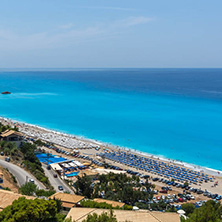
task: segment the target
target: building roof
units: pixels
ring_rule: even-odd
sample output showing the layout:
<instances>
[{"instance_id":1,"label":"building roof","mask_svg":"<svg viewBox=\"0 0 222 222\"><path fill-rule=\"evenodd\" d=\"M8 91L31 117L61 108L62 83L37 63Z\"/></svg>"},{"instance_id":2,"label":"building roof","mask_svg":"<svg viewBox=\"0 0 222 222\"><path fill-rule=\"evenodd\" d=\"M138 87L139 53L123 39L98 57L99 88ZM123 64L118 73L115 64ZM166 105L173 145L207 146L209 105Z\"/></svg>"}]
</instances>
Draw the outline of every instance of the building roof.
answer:
<instances>
[{"instance_id":1,"label":"building roof","mask_svg":"<svg viewBox=\"0 0 222 222\"><path fill-rule=\"evenodd\" d=\"M0 134L1 137L7 137L13 135L13 134L18 136L22 136L22 133L12 130L9 130L9 129L5 131Z\"/></svg>"},{"instance_id":2,"label":"building roof","mask_svg":"<svg viewBox=\"0 0 222 222\"><path fill-rule=\"evenodd\" d=\"M179 222L180 220L179 215L175 213L152 212L146 210L140 211L132 211L126 210L128 211L122 210L113 210L113 213L116 217L117 221L122 221L141 222ZM99 215L105 212L109 213L109 210L105 209L85 208L78 208L74 207L76 208L71 208L66 218L72 218L73 221L77 222L81 222L85 219L86 219L89 214L91 214L95 213Z\"/></svg>"},{"instance_id":3,"label":"building roof","mask_svg":"<svg viewBox=\"0 0 222 222\"><path fill-rule=\"evenodd\" d=\"M78 195L63 193L58 193L60 192L56 193L49 197L49 198L53 199L55 197L56 199L60 199L63 202L69 203L74 205L75 204L79 202L85 198L86 197Z\"/></svg>"},{"instance_id":4,"label":"building roof","mask_svg":"<svg viewBox=\"0 0 222 222\"><path fill-rule=\"evenodd\" d=\"M25 197L27 199L35 199L35 197L29 196L27 196L19 194L9 191L4 190L0 190L0 209L3 209L8 206L11 205L14 200L16 200L20 197Z\"/></svg>"},{"instance_id":5,"label":"building roof","mask_svg":"<svg viewBox=\"0 0 222 222\"><path fill-rule=\"evenodd\" d=\"M72 203L63 202L61 203L63 207L67 208L71 208L75 206L74 205L76 204Z\"/></svg>"},{"instance_id":6,"label":"building roof","mask_svg":"<svg viewBox=\"0 0 222 222\"><path fill-rule=\"evenodd\" d=\"M57 163L53 163L49 165L51 166L53 170L56 170L63 171L63 170L59 164Z\"/></svg>"},{"instance_id":7,"label":"building roof","mask_svg":"<svg viewBox=\"0 0 222 222\"><path fill-rule=\"evenodd\" d=\"M96 199L92 200L98 203L106 203L112 205L112 207L116 207L119 206L120 208L124 206L126 204L124 203L115 201L103 199L98 198L94 198Z\"/></svg>"}]
</instances>

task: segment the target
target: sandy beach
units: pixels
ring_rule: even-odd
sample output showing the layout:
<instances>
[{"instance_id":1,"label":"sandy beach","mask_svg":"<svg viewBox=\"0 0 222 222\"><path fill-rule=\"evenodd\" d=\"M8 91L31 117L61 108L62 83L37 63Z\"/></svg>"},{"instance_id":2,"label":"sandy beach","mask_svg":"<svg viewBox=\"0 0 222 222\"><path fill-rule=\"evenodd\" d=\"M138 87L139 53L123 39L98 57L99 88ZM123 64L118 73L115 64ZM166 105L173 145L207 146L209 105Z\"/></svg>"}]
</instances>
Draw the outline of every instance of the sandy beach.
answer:
<instances>
[{"instance_id":1,"label":"sandy beach","mask_svg":"<svg viewBox=\"0 0 222 222\"><path fill-rule=\"evenodd\" d=\"M134 150L113 146L109 144L103 143L97 141L63 133L58 132L53 130L46 129L42 127L34 125L16 121L6 118L0 117L0 123L5 124L12 126L17 126L20 132L22 132L25 136L30 137L52 143L55 145L68 151L73 150L79 150L81 154L85 155L89 155L91 157L95 157L103 151L105 150L109 150L109 152L115 152L120 150L146 158L146 157L152 159L156 161L162 161L165 163L170 164L176 166L187 168L188 170L192 169L192 170L210 175L214 178L212 182L197 184L198 185L193 184L192 187L200 188L203 190L207 189L209 191L213 193L217 193L222 194L222 172L217 170L202 167L177 161L156 156L149 154L144 153ZM106 160L106 162L111 163L124 169L129 169L131 168L121 163L117 163L111 160ZM145 173L155 178L157 175L151 173L151 172ZM218 181L218 185L214 186L215 181ZM96 150L95 148L100 148L100 150ZM138 170L143 173L145 171Z\"/></svg>"}]
</instances>

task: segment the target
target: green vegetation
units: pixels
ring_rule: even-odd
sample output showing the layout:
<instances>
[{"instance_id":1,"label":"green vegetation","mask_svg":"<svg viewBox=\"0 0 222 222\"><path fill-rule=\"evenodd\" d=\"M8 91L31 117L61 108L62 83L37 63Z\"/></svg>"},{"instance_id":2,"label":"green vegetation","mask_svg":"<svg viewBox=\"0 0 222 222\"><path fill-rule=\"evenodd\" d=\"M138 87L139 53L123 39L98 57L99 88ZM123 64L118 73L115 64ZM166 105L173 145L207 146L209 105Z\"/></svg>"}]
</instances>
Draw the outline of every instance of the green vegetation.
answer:
<instances>
[{"instance_id":1,"label":"green vegetation","mask_svg":"<svg viewBox=\"0 0 222 222\"><path fill-rule=\"evenodd\" d=\"M22 145L20 149L23 154L23 160L24 158L23 164L27 170L28 170L40 181L48 188L52 189L52 188L49 182L48 177L45 176L44 171L42 167L40 162L34 153L37 148L35 144L27 143L26 143Z\"/></svg>"},{"instance_id":2,"label":"green vegetation","mask_svg":"<svg viewBox=\"0 0 222 222\"><path fill-rule=\"evenodd\" d=\"M37 189L37 185L30 182L28 183L27 183L23 185L19 188L19 192L24 195L33 196L34 196Z\"/></svg>"},{"instance_id":3,"label":"green vegetation","mask_svg":"<svg viewBox=\"0 0 222 222\"><path fill-rule=\"evenodd\" d=\"M19 151L15 143L14 142L0 141L0 151L4 152L5 155L10 156L14 156L18 155Z\"/></svg>"},{"instance_id":4,"label":"green vegetation","mask_svg":"<svg viewBox=\"0 0 222 222\"><path fill-rule=\"evenodd\" d=\"M188 219L181 218L181 222L222 222L222 207L219 201L217 204L215 201L211 200L209 200L201 207L193 210L193 213L192 211L190 207L190 206L183 210L188 210L188 212L186 212L188 215Z\"/></svg>"},{"instance_id":5,"label":"green vegetation","mask_svg":"<svg viewBox=\"0 0 222 222\"><path fill-rule=\"evenodd\" d=\"M40 162L36 156L35 151L37 148L35 144L28 143L24 143L20 148L17 148L16 144L12 142L0 141L0 151L3 151L4 154L11 157L11 159L16 161L18 162L22 162L22 165L29 171L40 181L47 187L45 188L53 189L49 182L48 177L45 176L44 171Z\"/></svg>"},{"instance_id":6,"label":"green vegetation","mask_svg":"<svg viewBox=\"0 0 222 222\"><path fill-rule=\"evenodd\" d=\"M184 182L184 186L189 186L189 183L188 182Z\"/></svg>"},{"instance_id":7,"label":"green vegetation","mask_svg":"<svg viewBox=\"0 0 222 222\"><path fill-rule=\"evenodd\" d=\"M91 177L85 175L82 177L77 176L77 180L78 179L76 183L75 182L76 193L80 195L86 196L87 198L91 198L93 194L93 189L91 185L92 184L91 179Z\"/></svg>"},{"instance_id":8,"label":"green vegetation","mask_svg":"<svg viewBox=\"0 0 222 222\"><path fill-rule=\"evenodd\" d=\"M111 207L113 206L110 204L104 203L106 202L102 203L98 203L94 201L90 200L83 200L85 201L81 201L80 205L83 207L90 208L95 208L110 209L119 209L128 210L132 210L132 206L125 205L123 208L117 207L119 206L115 207Z\"/></svg>"},{"instance_id":9,"label":"green vegetation","mask_svg":"<svg viewBox=\"0 0 222 222\"><path fill-rule=\"evenodd\" d=\"M140 208L141 209L151 209L155 211L163 211L172 212L176 212L175 206L174 208L173 206L166 203L162 200L161 200L157 203L152 203L148 204L140 202L136 202L135 205L136 206Z\"/></svg>"},{"instance_id":10,"label":"green vegetation","mask_svg":"<svg viewBox=\"0 0 222 222\"><path fill-rule=\"evenodd\" d=\"M16 127L17 126L11 127L8 125L3 125L1 122L0 125L0 133L1 133L9 129L10 130L18 131L18 128Z\"/></svg>"},{"instance_id":11,"label":"green vegetation","mask_svg":"<svg viewBox=\"0 0 222 222\"><path fill-rule=\"evenodd\" d=\"M19 192L24 195L32 196L36 196L35 195L39 197L42 196L48 197L54 194L56 192L53 190L46 191L42 189L38 189L36 185L30 182L29 182L23 185L19 188Z\"/></svg>"},{"instance_id":12,"label":"green vegetation","mask_svg":"<svg viewBox=\"0 0 222 222\"><path fill-rule=\"evenodd\" d=\"M47 144L43 142L39 139L35 141L34 140L34 144L37 146L40 146L41 147L46 145Z\"/></svg>"},{"instance_id":13,"label":"green vegetation","mask_svg":"<svg viewBox=\"0 0 222 222\"><path fill-rule=\"evenodd\" d=\"M65 216L60 214L58 209L57 206L57 202L54 200L49 200L39 199L29 200L22 197L17 200L14 201L11 205L7 207L1 212L0 213L0 221L3 222L31 222L29 221L36 222L61 222L65 221L64 218Z\"/></svg>"},{"instance_id":14,"label":"green vegetation","mask_svg":"<svg viewBox=\"0 0 222 222\"><path fill-rule=\"evenodd\" d=\"M182 209L187 213L184 215L188 216L194 212L195 208L195 206L191 203L185 203L187 204L183 204L182 207Z\"/></svg>"},{"instance_id":15,"label":"green vegetation","mask_svg":"<svg viewBox=\"0 0 222 222\"><path fill-rule=\"evenodd\" d=\"M118 174L110 173L106 175L99 175L96 179L95 183L92 182L92 178L88 176L84 175L83 177L78 177L76 184L75 182L76 194L83 195L89 198L102 198L116 201L120 201L130 205L133 205L140 200L147 200L152 198L153 194L151 190L152 186L150 183L140 184L140 179L136 176L129 177L125 174Z\"/></svg>"},{"instance_id":16,"label":"green vegetation","mask_svg":"<svg viewBox=\"0 0 222 222\"><path fill-rule=\"evenodd\" d=\"M88 214L87 219L83 220L83 222L117 222L117 220L115 216L114 216L112 211L110 211L110 214L106 213L102 213L101 215L98 215L95 213L91 215L89 215Z\"/></svg>"},{"instance_id":17,"label":"green vegetation","mask_svg":"<svg viewBox=\"0 0 222 222\"><path fill-rule=\"evenodd\" d=\"M9 187L4 187L6 188L2 187L3 191L4 190L12 191L11 190Z\"/></svg>"},{"instance_id":18,"label":"green vegetation","mask_svg":"<svg viewBox=\"0 0 222 222\"><path fill-rule=\"evenodd\" d=\"M55 192L55 190L49 190L47 191L42 189L38 189L36 190L36 194L38 197L45 196L43 197L48 197L54 194Z\"/></svg>"},{"instance_id":19,"label":"green vegetation","mask_svg":"<svg viewBox=\"0 0 222 222\"><path fill-rule=\"evenodd\" d=\"M17 184L17 182L16 177L12 174L10 172L10 174L12 178L13 182Z\"/></svg>"}]
</instances>

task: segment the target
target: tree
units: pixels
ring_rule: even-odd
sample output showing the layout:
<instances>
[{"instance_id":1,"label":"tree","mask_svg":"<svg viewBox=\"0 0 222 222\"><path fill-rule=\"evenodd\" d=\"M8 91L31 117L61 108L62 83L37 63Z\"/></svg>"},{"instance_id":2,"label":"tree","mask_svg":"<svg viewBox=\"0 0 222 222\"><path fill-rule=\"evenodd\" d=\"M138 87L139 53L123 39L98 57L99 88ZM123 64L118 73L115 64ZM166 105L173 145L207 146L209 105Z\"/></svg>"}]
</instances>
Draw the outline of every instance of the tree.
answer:
<instances>
[{"instance_id":1,"label":"tree","mask_svg":"<svg viewBox=\"0 0 222 222\"><path fill-rule=\"evenodd\" d=\"M78 179L76 183L75 182L75 186L77 194L85 196L89 198L91 198L91 197L93 193L93 188L91 186L92 182L91 184L91 178L87 176L86 175L85 173L82 177L77 176L77 180Z\"/></svg>"},{"instance_id":2,"label":"tree","mask_svg":"<svg viewBox=\"0 0 222 222\"><path fill-rule=\"evenodd\" d=\"M56 206L56 202L53 200L47 200L39 199L29 200L22 197L17 200L13 201L12 205L11 205L7 207L1 212L0 213L0 221L3 222L28 222L32 221L33 222L46 222L51 220L52 221L58 221L56 218L57 211Z\"/></svg>"},{"instance_id":3,"label":"tree","mask_svg":"<svg viewBox=\"0 0 222 222\"><path fill-rule=\"evenodd\" d=\"M48 197L54 194L55 192L55 190L46 190L48 191L41 189L37 189L35 193L36 193L36 196L41 197L41 196Z\"/></svg>"},{"instance_id":4,"label":"tree","mask_svg":"<svg viewBox=\"0 0 222 222\"><path fill-rule=\"evenodd\" d=\"M201 207L194 210L193 213L190 214L188 219L186 220L183 218L181 218L181 221L184 222L222 222L222 207L220 203L218 202L217 204L215 201L211 200L209 200Z\"/></svg>"},{"instance_id":5,"label":"tree","mask_svg":"<svg viewBox=\"0 0 222 222\"><path fill-rule=\"evenodd\" d=\"M188 216L193 213L193 212L195 209L194 205L191 203L186 203L188 204L184 204L182 205L182 209L186 212L186 216Z\"/></svg>"},{"instance_id":6,"label":"tree","mask_svg":"<svg viewBox=\"0 0 222 222\"><path fill-rule=\"evenodd\" d=\"M48 177L45 176L44 171L42 167L41 163L37 157L36 158L35 151L37 148L35 144L27 143L24 143L20 149L24 157L23 165L25 166L27 170L29 170L37 179L43 183L46 187L51 189L50 183Z\"/></svg>"},{"instance_id":7,"label":"tree","mask_svg":"<svg viewBox=\"0 0 222 222\"><path fill-rule=\"evenodd\" d=\"M91 215L89 215L88 214L87 219L83 220L83 222L117 222L117 220L115 216L114 216L112 211L110 211L110 214L109 214L105 212L100 215L99 215L95 213Z\"/></svg>"},{"instance_id":8,"label":"tree","mask_svg":"<svg viewBox=\"0 0 222 222\"><path fill-rule=\"evenodd\" d=\"M19 188L19 192L23 194L24 195L32 196L36 193L37 189L37 185L30 182L29 182L27 183L26 183Z\"/></svg>"},{"instance_id":9,"label":"tree","mask_svg":"<svg viewBox=\"0 0 222 222\"><path fill-rule=\"evenodd\" d=\"M22 152L24 155L24 157L25 159L30 161L33 162L37 161L37 157L36 157L34 152L37 148L36 145L29 143L25 143L20 147L22 148L20 148Z\"/></svg>"}]
</instances>

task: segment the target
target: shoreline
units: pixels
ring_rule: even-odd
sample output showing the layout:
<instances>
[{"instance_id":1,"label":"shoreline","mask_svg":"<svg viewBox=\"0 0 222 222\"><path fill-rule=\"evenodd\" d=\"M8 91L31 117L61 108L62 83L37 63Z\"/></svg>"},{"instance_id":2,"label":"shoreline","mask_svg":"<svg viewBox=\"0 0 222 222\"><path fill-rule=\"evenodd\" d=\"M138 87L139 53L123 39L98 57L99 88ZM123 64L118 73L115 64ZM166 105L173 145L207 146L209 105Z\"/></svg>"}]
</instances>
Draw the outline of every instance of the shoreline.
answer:
<instances>
[{"instance_id":1,"label":"shoreline","mask_svg":"<svg viewBox=\"0 0 222 222\"><path fill-rule=\"evenodd\" d=\"M135 154L139 154L139 155L155 159L156 160L161 160L165 162L181 166L197 171L202 172L218 177L222 177L222 170L213 169L208 167L196 165L194 164L167 158L163 156L159 155L155 155L131 148L123 147L109 143L104 142L93 139L86 138L83 136L78 136L71 134L66 133L36 125L27 123L22 121L19 121L4 117L0 116L0 122L4 124L8 124L12 126L19 126L20 132L28 136L38 138L44 141L50 142L56 145L58 145L68 149L92 149L100 147L113 150L121 150ZM61 136L61 140L58 141L57 137Z\"/></svg>"}]
</instances>

